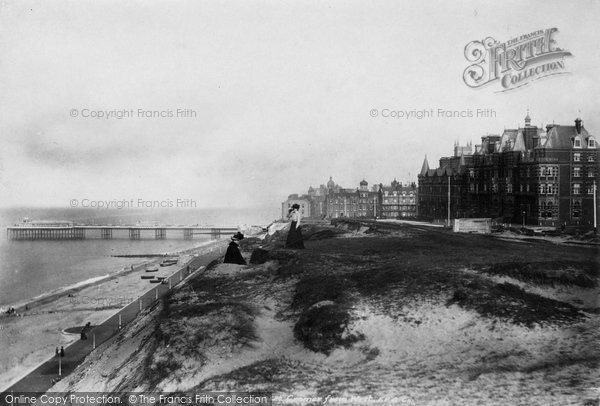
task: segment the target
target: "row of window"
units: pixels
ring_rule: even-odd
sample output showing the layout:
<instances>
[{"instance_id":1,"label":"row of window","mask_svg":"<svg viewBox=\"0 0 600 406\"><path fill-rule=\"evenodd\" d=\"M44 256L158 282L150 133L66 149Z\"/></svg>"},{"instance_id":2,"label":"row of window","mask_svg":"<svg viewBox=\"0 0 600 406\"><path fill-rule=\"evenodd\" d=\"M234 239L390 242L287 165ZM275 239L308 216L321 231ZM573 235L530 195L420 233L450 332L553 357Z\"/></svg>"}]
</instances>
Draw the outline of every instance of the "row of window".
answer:
<instances>
[{"instance_id":1,"label":"row of window","mask_svg":"<svg viewBox=\"0 0 600 406\"><path fill-rule=\"evenodd\" d=\"M587 144L588 148L594 148L596 147L596 143L594 139L590 137L589 139L588 137ZM578 137L576 137L574 141L574 147L577 148L581 148L582 146L582 140Z\"/></svg>"},{"instance_id":2,"label":"row of window","mask_svg":"<svg viewBox=\"0 0 600 406\"><path fill-rule=\"evenodd\" d=\"M402 206L388 206L382 207L382 211L399 210L408 210L413 211L416 209L416 205L404 205Z\"/></svg>"},{"instance_id":3,"label":"row of window","mask_svg":"<svg viewBox=\"0 0 600 406\"><path fill-rule=\"evenodd\" d=\"M406 199L385 199L384 197L383 202L384 204L403 203L413 203L414 205L415 200L414 198Z\"/></svg>"},{"instance_id":4,"label":"row of window","mask_svg":"<svg viewBox=\"0 0 600 406\"><path fill-rule=\"evenodd\" d=\"M540 167L540 176L548 176L546 177L558 176L558 167Z\"/></svg>"},{"instance_id":5,"label":"row of window","mask_svg":"<svg viewBox=\"0 0 600 406\"><path fill-rule=\"evenodd\" d=\"M388 212L390 213L385 212L387 213L382 213L382 216L385 217L393 218L400 217L415 217L415 215L414 213L402 212Z\"/></svg>"},{"instance_id":6,"label":"row of window","mask_svg":"<svg viewBox=\"0 0 600 406\"><path fill-rule=\"evenodd\" d=\"M384 191L384 196L408 196L406 195L412 196L415 194L411 192L407 193L403 191L403 192L394 191L390 193L389 191Z\"/></svg>"},{"instance_id":7,"label":"row of window","mask_svg":"<svg viewBox=\"0 0 600 406\"><path fill-rule=\"evenodd\" d=\"M582 161L581 160L581 153L574 153L573 156L573 161L578 162ZM594 162L595 160L595 155L593 154L591 154L587 156L587 161L590 162Z\"/></svg>"},{"instance_id":8,"label":"row of window","mask_svg":"<svg viewBox=\"0 0 600 406\"><path fill-rule=\"evenodd\" d=\"M581 168L579 167L574 167L573 170L573 177L581 177ZM588 169L587 176L590 177L595 177L595 175L593 169Z\"/></svg>"},{"instance_id":9,"label":"row of window","mask_svg":"<svg viewBox=\"0 0 600 406\"><path fill-rule=\"evenodd\" d=\"M577 183L573 184L573 193L574 195L578 195L581 194L581 185ZM593 185L589 185L587 189L587 194L589 195L593 195L594 193L594 187Z\"/></svg>"}]
</instances>

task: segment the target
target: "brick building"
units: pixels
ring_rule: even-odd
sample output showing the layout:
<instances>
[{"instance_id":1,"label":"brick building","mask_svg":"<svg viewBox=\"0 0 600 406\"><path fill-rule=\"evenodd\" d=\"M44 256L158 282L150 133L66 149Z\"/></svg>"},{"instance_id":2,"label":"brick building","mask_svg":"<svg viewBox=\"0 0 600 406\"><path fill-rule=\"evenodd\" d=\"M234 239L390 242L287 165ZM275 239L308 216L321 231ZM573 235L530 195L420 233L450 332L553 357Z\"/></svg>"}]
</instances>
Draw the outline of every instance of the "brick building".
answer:
<instances>
[{"instance_id":1,"label":"brick building","mask_svg":"<svg viewBox=\"0 0 600 406\"><path fill-rule=\"evenodd\" d=\"M412 218L416 217L417 202L416 201L417 189L415 184L413 183L409 186L404 186L394 179L389 186L384 186L380 183L378 191L381 209L378 217L385 218Z\"/></svg>"},{"instance_id":2,"label":"brick building","mask_svg":"<svg viewBox=\"0 0 600 406\"><path fill-rule=\"evenodd\" d=\"M442 219L448 216L448 201L450 201L450 218L469 217L489 217L505 222L558 227L564 225L592 226L594 219L594 186L599 173L599 151L596 139L584 127L581 119L575 119L575 125L549 125L544 128L533 127L528 114L523 128L504 130L501 135L486 135L481 138L482 142L472 152L470 148L456 145L453 157L440 158L438 169L430 169L426 157L419 175L419 212L421 217L428 219Z\"/></svg>"},{"instance_id":3,"label":"brick building","mask_svg":"<svg viewBox=\"0 0 600 406\"><path fill-rule=\"evenodd\" d=\"M358 188L344 188L334 182L331 176L326 185L322 185L317 189L310 186L306 195L290 195L286 201L282 203L282 219L287 213L287 208L296 203L309 207L308 216L314 218L330 218L352 217L375 218L415 218L417 211L417 188L415 182L408 186L404 186L394 179L388 187L381 184L375 184L370 189L367 180L361 180Z\"/></svg>"}]
</instances>

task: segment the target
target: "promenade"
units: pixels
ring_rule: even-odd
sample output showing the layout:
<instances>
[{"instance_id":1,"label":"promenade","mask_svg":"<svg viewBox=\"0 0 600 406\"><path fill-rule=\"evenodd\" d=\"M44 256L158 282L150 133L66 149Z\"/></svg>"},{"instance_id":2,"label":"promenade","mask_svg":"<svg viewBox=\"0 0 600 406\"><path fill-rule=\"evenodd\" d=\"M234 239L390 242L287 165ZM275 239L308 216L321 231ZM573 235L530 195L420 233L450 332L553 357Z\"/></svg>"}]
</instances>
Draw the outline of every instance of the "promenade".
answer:
<instances>
[{"instance_id":1,"label":"promenade","mask_svg":"<svg viewBox=\"0 0 600 406\"><path fill-rule=\"evenodd\" d=\"M4 395L8 393L29 392L46 392L57 380L70 374L84 360L86 356L106 342L116 336L121 329L136 318L140 314L156 304L158 300L164 296L173 288L190 276L205 269L207 265L221 257L224 250L221 244L216 244L210 251L192 259L166 279L164 284L158 283L138 298L98 325L92 325L87 334L87 340L78 340L64 348L65 353L64 357L53 356L3 392L0 401L0 405L5 405ZM84 326L65 326L66 331L78 334Z\"/></svg>"}]
</instances>

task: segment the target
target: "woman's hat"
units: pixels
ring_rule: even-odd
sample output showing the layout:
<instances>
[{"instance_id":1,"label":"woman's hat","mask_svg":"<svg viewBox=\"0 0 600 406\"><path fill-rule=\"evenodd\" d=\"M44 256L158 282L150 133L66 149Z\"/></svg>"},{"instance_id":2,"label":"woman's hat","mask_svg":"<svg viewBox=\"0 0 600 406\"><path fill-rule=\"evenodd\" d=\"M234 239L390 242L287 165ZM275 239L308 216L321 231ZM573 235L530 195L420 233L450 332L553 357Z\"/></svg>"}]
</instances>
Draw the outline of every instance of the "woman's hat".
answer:
<instances>
[{"instance_id":1,"label":"woman's hat","mask_svg":"<svg viewBox=\"0 0 600 406\"><path fill-rule=\"evenodd\" d=\"M238 231L237 233L233 235L232 239L236 240L240 240L244 239L244 235L240 232Z\"/></svg>"},{"instance_id":2,"label":"woman's hat","mask_svg":"<svg viewBox=\"0 0 600 406\"><path fill-rule=\"evenodd\" d=\"M292 205L292 209L298 209L300 208L299 204L296 203Z\"/></svg>"}]
</instances>

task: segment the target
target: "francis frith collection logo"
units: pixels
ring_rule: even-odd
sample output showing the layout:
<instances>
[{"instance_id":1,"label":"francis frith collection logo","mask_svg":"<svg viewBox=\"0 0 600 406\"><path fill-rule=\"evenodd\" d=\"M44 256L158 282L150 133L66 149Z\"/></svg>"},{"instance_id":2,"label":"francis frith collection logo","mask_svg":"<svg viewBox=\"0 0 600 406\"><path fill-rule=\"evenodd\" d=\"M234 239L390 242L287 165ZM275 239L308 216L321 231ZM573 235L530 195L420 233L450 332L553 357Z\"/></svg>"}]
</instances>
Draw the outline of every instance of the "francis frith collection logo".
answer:
<instances>
[{"instance_id":1,"label":"francis frith collection logo","mask_svg":"<svg viewBox=\"0 0 600 406\"><path fill-rule=\"evenodd\" d=\"M491 37L471 42L465 46L464 55L471 64L464 70L463 79L467 86L475 89L498 81L501 88L498 92L503 92L516 89L529 84L534 81L548 76L566 74L565 57L573 56L570 52L558 47L555 38L558 28L551 28L521 35L502 43Z\"/></svg>"}]
</instances>

